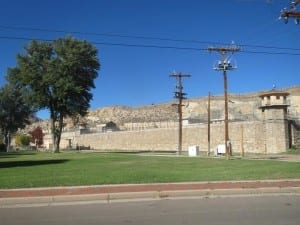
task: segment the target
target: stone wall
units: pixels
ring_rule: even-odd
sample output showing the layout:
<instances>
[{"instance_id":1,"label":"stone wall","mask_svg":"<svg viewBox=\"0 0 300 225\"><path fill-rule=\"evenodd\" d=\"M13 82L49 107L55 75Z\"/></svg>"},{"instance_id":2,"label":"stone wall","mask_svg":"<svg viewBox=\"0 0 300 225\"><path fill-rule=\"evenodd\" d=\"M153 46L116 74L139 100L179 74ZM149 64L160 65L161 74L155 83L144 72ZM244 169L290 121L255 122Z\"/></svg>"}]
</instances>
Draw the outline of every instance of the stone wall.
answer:
<instances>
[{"instance_id":1,"label":"stone wall","mask_svg":"<svg viewBox=\"0 0 300 225\"><path fill-rule=\"evenodd\" d=\"M61 144L61 148L67 148L70 142L72 147L81 146L89 147L92 149L118 151L176 151L178 144L178 128L155 128L136 131L120 131L101 133L81 134L78 132L65 132L62 137ZM229 134L232 146L233 153L241 153L243 147L246 153L271 153L275 150L272 145L266 146L266 137L264 124L259 121L250 122L233 122L229 123ZM199 146L200 150L205 152L208 150L207 131L207 124L191 124L183 127L183 151L187 151L189 146L195 145ZM213 152L219 144L224 144L224 123L222 122L211 124L211 152ZM46 140L50 138L48 134L45 138L45 144L51 142Z\"/></svg>"},{"instance_id":2,"label":"stone wall","mask_svg":"<svg viewBox=\"0 0 300 225\"><path fill-rule=\"evenodd\" d=\"M73 127L67 129L63 132L61 140L61 148L81 146L102 150L145 151L176 151L178 144L177 112L170 102L165 104L148 106L135 108L123 107L113 107L100 109L90 113L85 119L86 128L85 132L81 132ZM268 154L284 152L290 147L299 145L299 139L300 126L298 123L300 116L299 105L300 107L300 87L298 87L288 89L289 94L285 100L284 94L278 98L278 90L273 97L272 91L269 91L270 97L259 98L257 93L245 95L229 95L229 137L231 141L233 152L241 152L243 148L246 153L264 153ZM207 151L208 146L207 135L207 103L208 99L206 97L197 99L188 99L183 108L183 151L187 151L189 146L196 145L200 147L200 151ZM211 140L211 152L220 144L224 144L224 100L223 96L211 96ZM116 122L121 131L107 132L101 132L103 127L107 121L111 121ZM50 136L46 135L44 139L46 148L50 147L52 142ZM189 124L185 122L194 120L199 124ZM46 124L43 129L49 132L49 125Z\"/></svg>"}]
</instances>

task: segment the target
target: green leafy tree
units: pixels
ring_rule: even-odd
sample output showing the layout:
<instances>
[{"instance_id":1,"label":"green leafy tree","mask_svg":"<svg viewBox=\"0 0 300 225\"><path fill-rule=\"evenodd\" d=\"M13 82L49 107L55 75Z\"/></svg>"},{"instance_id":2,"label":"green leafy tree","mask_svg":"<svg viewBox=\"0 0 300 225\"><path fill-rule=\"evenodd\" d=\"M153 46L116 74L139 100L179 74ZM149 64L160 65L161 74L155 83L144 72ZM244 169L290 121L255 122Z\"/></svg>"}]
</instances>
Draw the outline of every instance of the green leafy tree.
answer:
<instances>
[{"instance_id":1,"label":"green leafy tree","mask_svg":"<svg viewBox=\"0 0 300 225\"><path fill-rule=\"evenodd\" d=\"M15 144L20 147L29 146L30 142L30 137L28 135L20 134L18 135L16 135L15 138Z\"/></svg>"},{"instance_id":2,"label":"green leafy tree","mask_svg":"<svg viewBox=\"0 0 300 225\"><path fill-rule=\"evenodd\" d=\"M27 95L25 91L12 85L7 84L0 89L0 129L1 133L4 137L4 143L8 150L10 146L11 135L16 132L19 128L23 128L30 123L29 117L33 114L34 110L32 106L27 103L28 101Z\"/></svg>"},{"instance_id":3,"label":"green leafy tree","mask_svg":"<svg viewBox=\"0 0 300 225\"><path fill-rule=\"evenodd\" d=\"M91 89L95 88L94 79L97 78L100 65L97 55L97 49L92 45L86 41L82 41L71 37L62 39L58 39L52 42L42 42L32 41L25 49L25 54L17 56L17 67L8 69L8 81L26 88L31 95L31 101L37 105L41 109L49 109L50 113L52 138L53 140L53 150L59 152L59 147L64 118L69 117L75 117L79 115L84 116L89 108L92 97Z\"/></svg>"}]
</instances>

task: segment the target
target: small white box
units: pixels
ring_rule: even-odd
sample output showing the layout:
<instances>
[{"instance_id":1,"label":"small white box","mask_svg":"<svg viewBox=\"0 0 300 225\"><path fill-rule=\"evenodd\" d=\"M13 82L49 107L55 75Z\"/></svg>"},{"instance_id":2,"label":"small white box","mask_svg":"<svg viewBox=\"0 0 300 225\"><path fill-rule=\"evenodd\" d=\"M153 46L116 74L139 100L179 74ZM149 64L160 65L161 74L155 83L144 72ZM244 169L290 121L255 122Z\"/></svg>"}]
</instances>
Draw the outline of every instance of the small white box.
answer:
<instances>
[{"instance_id":1,"label":"small white box","mask_svg":"<svg viewBox=\"0 0 300 225\"><path fill-rule=\"evenodd\" d=\"M217 147L217 154L226 154L226 149L225 144L219 144Z\"/></svg>"},{"instance_id":2,"label":"small white box","mask_svg":"<svg viewBox=\"0 0 300 225\"><path fill-rule=\"evenodd\" d=\"M188 155L191 156L198 156L199 154L199 146L195 146L197 145L193 146L189 146L188 149Z\"/></svg>"}]
</instances>

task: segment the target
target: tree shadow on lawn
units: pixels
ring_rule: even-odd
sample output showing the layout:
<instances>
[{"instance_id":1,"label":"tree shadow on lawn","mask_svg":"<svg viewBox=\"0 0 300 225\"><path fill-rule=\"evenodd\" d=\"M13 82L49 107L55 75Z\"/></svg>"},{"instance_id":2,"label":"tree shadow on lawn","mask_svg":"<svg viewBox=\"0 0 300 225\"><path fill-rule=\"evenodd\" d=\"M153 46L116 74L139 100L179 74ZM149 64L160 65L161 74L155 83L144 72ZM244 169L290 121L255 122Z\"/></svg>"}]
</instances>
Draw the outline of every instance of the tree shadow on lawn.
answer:
<instances>
[{"instance_id":1,"label":"tree shadow on lawn","mask_svg":"<svg viewBox=\"0 0 300 225\"><path fill-rule=\"evenodd\" d=\"M28 151L20 151L16 152L0 152L0 158L15 158L19 156L28 155L36 155L37 153L38 152Z\"/></svg>"},{"instance_id":2,"label":"tree shadow on lawn","mask_svg":"<svg viewBox=\"0 0 300 225\"><path fill-rule=\"evenodd\" d=\"M43 160L29 161L31 160L25 161L18 161L4 162L0 162L0 168L4 168L19 167L26 167L42 165L57 164L64 163L70 160L64 159L58 159L56 160Z\"/></svg>"}]
</instances>

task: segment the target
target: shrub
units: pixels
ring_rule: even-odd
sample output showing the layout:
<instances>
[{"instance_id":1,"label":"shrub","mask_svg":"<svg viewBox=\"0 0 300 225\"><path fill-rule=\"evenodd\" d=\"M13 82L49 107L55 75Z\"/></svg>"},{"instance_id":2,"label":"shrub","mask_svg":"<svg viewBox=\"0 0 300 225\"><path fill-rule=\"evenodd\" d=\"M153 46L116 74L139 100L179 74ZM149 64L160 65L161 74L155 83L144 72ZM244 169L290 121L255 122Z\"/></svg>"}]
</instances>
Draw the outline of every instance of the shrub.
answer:
<instances>
[{"instance_id":1,"label":"shrub","mask_svg":"<svg viewBox=\"0 0 300 225\"><path fill-rule=\"evenodd\" d=\"M15 137L15 142L16 146L22 147L27 146L29 146L30 140L29 136L22 134L18 135Z\"/></svg>"},{"instance_id":2,"label":"shrub","mask_svg":"<svg viewBox=\"0 0 300 225\"><path fill-rule=\"evenodd\" d=\"M6 145L4 143L0 143L0 152L6 152Z\"/></svg>"}]
</instances>

